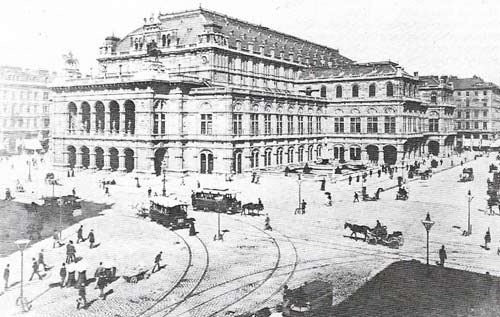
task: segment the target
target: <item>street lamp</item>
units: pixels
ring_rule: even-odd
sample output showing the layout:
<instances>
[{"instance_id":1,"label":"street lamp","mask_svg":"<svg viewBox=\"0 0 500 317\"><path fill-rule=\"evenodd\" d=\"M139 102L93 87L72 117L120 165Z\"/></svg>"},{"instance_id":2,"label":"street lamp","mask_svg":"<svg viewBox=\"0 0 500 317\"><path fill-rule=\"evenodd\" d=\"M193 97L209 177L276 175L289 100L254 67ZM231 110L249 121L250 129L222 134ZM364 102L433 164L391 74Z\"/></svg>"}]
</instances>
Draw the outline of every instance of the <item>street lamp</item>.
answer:
<instances>
[{"instance_id":1,"label":"street lamp","mask_svg":"<svg viewBox=\"0 0 500 317\"><path fill-rule=\"evenodd\" d=\"M471 194L471 190L469 190L468 193L468 219L467 236L471 235L472 231L470 220L470 216L471 202L473 199L474 198Z\"/></svg>"},{"instance_id":2,"label":"street lamp","mask_svg":"<svg viewBox=\"0 0 500 317\"><path fill-rule=\"evenodd\" d=\"M427 260L426 262L428 268L429 266L429 233L432 227L435 223L434 221L431 221L429 213L427 213L426 219L422 221L422 223L424 226L426 230L427 236Z\"/></svg>"},{"instance_id":3,"label":"street lamp","mask_svg":"<svg viewBox=\"0 0 500 317\"><path fill-rule=\"evenodd\" d=\"M301 209L301 180L302 182L301 178L301 174L299 172L298 177L298 207L300 211ZM302 211L303 213L303 210Z\"/></svg>"},{"instance_id":4,"label":"street lamp","mask_svg":"<svg viewBox=\"0 0 500 317\"><path fill-rule=\"evenodd\" d=\"M214 241L223 240L223 237L221 233L220 226L220 216L221 212L222 196L220 196L215 198L217 205L217 209L218 221L217 226L218 224L218 229L217 234L214 238Z\"/></svg>"},{"instance_id":5,"label":"street lamp","mask_svg":"<svg viewBox=\"0 0 500 317\"><path fill-rule=\"evenodd\" d=\"M32 181L31 176L31 163L28 159L27 163L29 168L28 181L29 182L31 182Z\"/></svg>"},{"instance_id":6,"label":"street lamp","mask_svg":"<svg viewBox=\"0 0 500 317\"><path fill-rule=\"evenodd\" d=\"M23 291L23 269L24 265L23 260L23 252L26 248L28 245L30 241L29 239L23 239L21 240L17 240L14 242L18 248L21 252L21 274L20 293L20 297L17 298L16 303L17 306L21 306L22 312L28 312L30 308L30 307L27 300L24 296Z\"/></svg>"}]
</instances>

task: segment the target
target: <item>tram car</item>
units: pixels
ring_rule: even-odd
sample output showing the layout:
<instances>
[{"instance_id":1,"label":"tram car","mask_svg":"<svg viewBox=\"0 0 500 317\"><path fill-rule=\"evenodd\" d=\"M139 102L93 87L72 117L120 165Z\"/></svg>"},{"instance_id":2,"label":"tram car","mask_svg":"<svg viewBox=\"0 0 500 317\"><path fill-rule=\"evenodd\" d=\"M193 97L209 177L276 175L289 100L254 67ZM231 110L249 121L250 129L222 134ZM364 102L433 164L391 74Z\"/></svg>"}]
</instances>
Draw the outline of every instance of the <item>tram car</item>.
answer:
<instances>
[{"instance_id":1,"label":"tram car","mask_svg":"<svg viewBox=\"0 0 500 317\"><path fill-rule=\"evenodd\" d=\"M188 204L177 199L173 197L155 196L150 199L150 208L149 213L152 221L156 222L166 227L173 229L179 229L188 228L190 224L190 219L187 218L187 212Z\"/></svg>"},{"instance_id":2,"label":"tram car","mask_svg":"<svg viewBox=\"0 0 500 317\"><path fill-rule=\"evenodd\" d=\"M193 209L196 210L210 211L226 213L240 213L241 209L241 201L237 200L237 192L226 189L217 189L205 188L197 191L193 191L191 197Z\"/></svg>"},{"instance_id":3,"label":"tram car","mask_svg":"<svg viewBox=\"0 0 500 317\"><path fill-rule=\"evenodd\" d=\"M331 316L331 314L333 295L332 286L328 283L320 280L316 280L305 284L293 290L291 290L284 296L283 310L282 315L285 317L314 317Z\"/></svg>"}]
</instances>

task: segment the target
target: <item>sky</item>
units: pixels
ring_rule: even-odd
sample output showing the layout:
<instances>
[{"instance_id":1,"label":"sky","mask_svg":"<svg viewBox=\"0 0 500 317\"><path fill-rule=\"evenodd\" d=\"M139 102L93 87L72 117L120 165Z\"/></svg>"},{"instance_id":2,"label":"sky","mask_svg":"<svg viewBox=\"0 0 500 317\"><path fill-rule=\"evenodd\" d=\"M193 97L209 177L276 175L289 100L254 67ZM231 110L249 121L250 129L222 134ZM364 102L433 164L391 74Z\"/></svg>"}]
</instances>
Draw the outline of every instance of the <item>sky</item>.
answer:
<instances>
[{"instance_id":1,"label":"sky","mask_svg":"<svg viewBox=\"0 0 500 317\"><path fill-rule=\"evenodd\" d=\"M106 36L113 34L121 38L142 25L144 17L149 17L153 14L172 12L202 7L286 33L337 49L346 57L362 62L389 60L400 63L410 73L417 71L422 74L470 76L477 75L500 85L500 0L308 0L253 0L249 1L205 0L43 0L2 0L0 4L0 64L58 71L63 67L62 55L71 50L80 62L81 72L88 73L91 67L95 68L98 51Z\"/></svg>"}]
</instances>

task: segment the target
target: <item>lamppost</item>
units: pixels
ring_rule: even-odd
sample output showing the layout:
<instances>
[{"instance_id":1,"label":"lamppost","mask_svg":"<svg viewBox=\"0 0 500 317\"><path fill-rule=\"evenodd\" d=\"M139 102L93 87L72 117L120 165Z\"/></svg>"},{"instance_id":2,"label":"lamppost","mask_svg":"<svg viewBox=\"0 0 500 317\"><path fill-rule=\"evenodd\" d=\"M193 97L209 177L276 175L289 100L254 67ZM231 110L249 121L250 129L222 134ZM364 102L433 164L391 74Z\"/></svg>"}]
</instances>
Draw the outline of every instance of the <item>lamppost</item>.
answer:
<instances>
[{"instance_id":1,"label":"lamppost","mask_svg":"<svg viewBox=\"0 0 500 317\"><path fill-rule=\"evenodd\" d=\"M28 182L31 182L32 181L31 176L31 163L28 159L27 163L29 168L28 178Z\"/></svg>"},{"instance_id":2,"label":"lamppost","mask_svg":"<svg viewBox=\"0 0 500 317\"><path fill-rule=\"evenodd\" d=\"M166 170L164 165L163 167L163 179L162 181L163 183L162 196L166 196Z\"/></svg>"},{"instance_id":3,"label":"lamppost","mask_svg":"<svg viewBox=\"0 0 500 317\"><path fill-rule=\"evenodd\" d=\"M429 270L429 233L432 227L435 223L434 221L431 221L429 213L427 213L426 219L422 221L422 223L424 226L426 230L427 236L427 252L426 263Z\"/></svg>"},{"instance_id":4,"label":"lamppost","mask_svg":"<svg viewBox=\"0 0 500 317\"><path fill-rule=\"evenodd\" d=\"M14 242L18 248L21 252L21 274L20 293L20 297L17 298L16 303L17 306L21 306L22 312L28 312L30 308L30 307L27 300L24 296L23 291L23 269L24 265L23 256L23 252L29 244L30 240L26 239L21 239L23 240L17 240Z\"/></svg>"},{"instance_id":5,"label":"lamppost","mask_svg":"<svg viewBox=\"0 0 500 317\"><path fill-rule=\"evenodd\" d=\"M220 220L222 197L217 197L215 198L217 205L217 213L218 217L217 228L218 226L216 237L215 235L214 241L224 240L223 239L223 237L221 233L220 226Z\"/></svg>"},{"instance_id":6,"label":"lamppost","mask_svg":"<svg viewBox=\"0 0 500 317\"><path fill-rule=\"evenodd\" d=\"M472 231L470 220L471 200L472 201L474 197L471 194L471 190L469 190L468 193L468 219L467 236L471 235Z\"/></svg>"},{"instance_id":7,"label":"lamppost","mask_svg":"<svg viewBox=\"0 0 500 317\"><path fill-rule=\"evenodd\" d=\"M301 175L299 172L298 177L298 207L300 211L301 209Z\"/></svg>"}]
</instances>

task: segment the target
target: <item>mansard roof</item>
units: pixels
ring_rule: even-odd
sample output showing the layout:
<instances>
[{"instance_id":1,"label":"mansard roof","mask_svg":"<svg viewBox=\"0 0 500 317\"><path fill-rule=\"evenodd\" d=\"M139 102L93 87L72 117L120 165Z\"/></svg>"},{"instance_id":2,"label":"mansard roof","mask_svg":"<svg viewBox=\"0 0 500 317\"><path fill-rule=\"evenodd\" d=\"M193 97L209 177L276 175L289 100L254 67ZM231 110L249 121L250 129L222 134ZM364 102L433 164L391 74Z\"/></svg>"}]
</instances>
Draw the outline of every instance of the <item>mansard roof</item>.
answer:
<instances>
[{"instance_id":1,"label":"mansard roof","mask_svg":"<svg viewBox=\"0 0 500 317\"><path fill-rule=\"evenodd\" d=\"M325 63L330 62L334 65L339 65L353 62L348 58L340 55L338 50L274 30L263 26L250 23L215 12L199 8L199 9L158 15L157 19L152 18L149 22L145 18L145 24L127 35L119 44L117 48L117 53L130 51L130 42L152 30L170 35L177 46L177 38L179 39L178 45L185 46L193 45L199 42L198 36L206 32L208 25L228 39L229 48L236 48L239 40L242 49L247 51L252 44L254 52L260 52L262 46L265 55L269 55L273 48L278 57L282 50L285 58L289 59L289 54L293 54L295 59L300 55L304 61L308 57L311 62L315 59L319 62L323 59Z\"/></svg>"},{"instance_id":2,"label":"mansard roof","mask_svg":"<svg viewBox=\"0 0 500 317\"><path fill-rule=\"evenodd\" d=\"M450 79L454 86L454 89L458 90L475 89L488 89L486 88L494 89L498 89L499 87L495 84L491 82L485 82L482 78L475 75L473 77L469 78L459 78L456 76L451 76Z\"/></svg>"},{"instance_id":3,"label":"mansard roof","mask_svg":"<svg viewBox=\"0 0 500 317\"><path fill-rule=\"evenodd\" d=\"M396 63L388 61L384 62L360 63L355 63L329 68L324 67L304 69L301 74L299 79L304 80L326 79L343 78L350 78L355 79L360 78L383 77L403 76L412 77Z\"/></svg>"},{"instance_id":4,"label":"mansard roof","mask_svg":"<svg viewBox=\"0 0 500 317\"><path fill-rule=\"evenodd\" d=\"M450 76L425 75L419 77L420 83L420 88L441 88L445 87L449 89L452 89L452 84L450 80Z\"/></svg>"}]
</instances>

